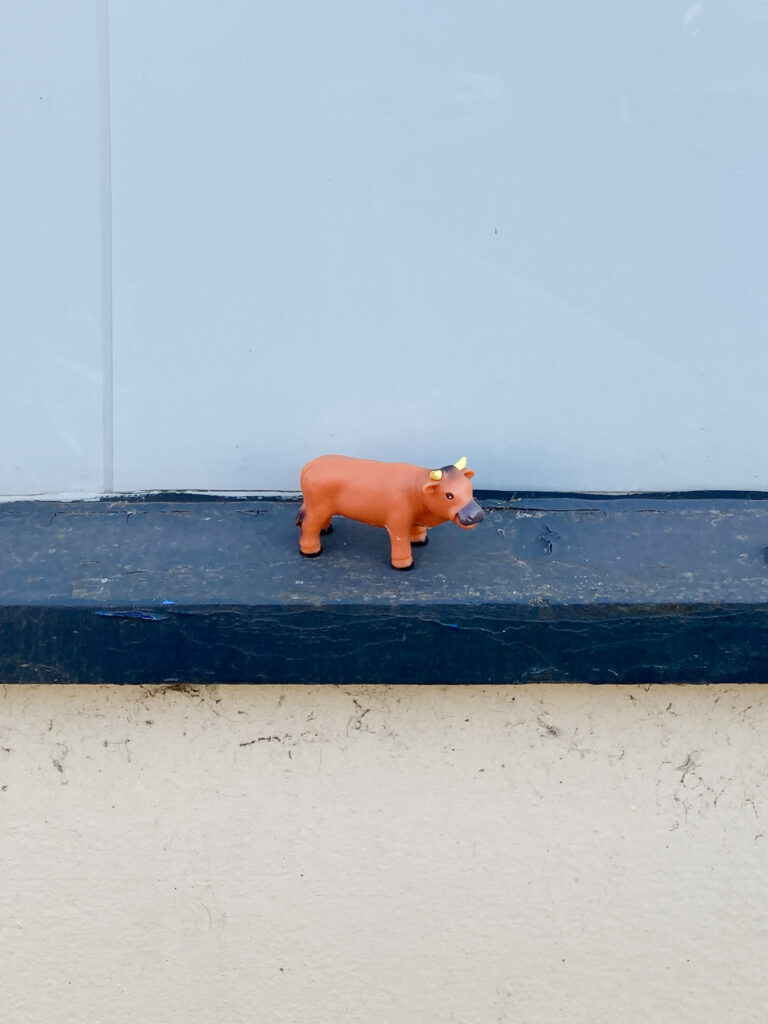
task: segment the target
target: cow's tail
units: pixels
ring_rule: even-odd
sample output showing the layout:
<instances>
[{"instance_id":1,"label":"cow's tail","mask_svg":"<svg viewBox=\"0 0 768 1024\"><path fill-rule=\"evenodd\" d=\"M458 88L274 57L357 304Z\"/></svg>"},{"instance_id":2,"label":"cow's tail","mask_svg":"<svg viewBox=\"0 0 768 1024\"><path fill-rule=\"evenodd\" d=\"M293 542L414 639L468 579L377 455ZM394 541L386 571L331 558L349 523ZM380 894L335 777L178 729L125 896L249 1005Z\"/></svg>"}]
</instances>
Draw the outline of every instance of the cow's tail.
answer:
<instances>
[{"instance_id":1,"label":"cow's tail","mask_svg":"<svg viewBox=\"0 0 768 1024\"><path fill-rule=\"evenodd\" d=\"M302 504L296 516L295 522L297 526L301 526L304 520L306 513L306 508L304 504Z\"/></svg>"}]
</instances>

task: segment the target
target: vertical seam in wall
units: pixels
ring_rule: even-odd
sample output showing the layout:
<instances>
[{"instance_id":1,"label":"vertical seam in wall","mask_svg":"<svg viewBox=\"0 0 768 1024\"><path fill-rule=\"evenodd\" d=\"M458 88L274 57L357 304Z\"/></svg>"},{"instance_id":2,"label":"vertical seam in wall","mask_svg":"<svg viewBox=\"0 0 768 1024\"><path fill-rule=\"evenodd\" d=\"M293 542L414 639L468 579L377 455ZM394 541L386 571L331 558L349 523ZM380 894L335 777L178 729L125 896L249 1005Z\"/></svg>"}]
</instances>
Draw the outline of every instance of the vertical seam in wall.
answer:
<instances>
[{"instance_id":1,"label":"vertical seam in wall","mask_svg":"<svg viewBox=\"0 0 768 1024\"><path fill-rule=\"evenodd\" d=\"M99 93L100 115L101 243L101 278L102 390L103 488L106 493L114 492L114 378L113 311L112 206L111 97L109 0L101 0L99 7Z\"/></svg>"}]
</instances>

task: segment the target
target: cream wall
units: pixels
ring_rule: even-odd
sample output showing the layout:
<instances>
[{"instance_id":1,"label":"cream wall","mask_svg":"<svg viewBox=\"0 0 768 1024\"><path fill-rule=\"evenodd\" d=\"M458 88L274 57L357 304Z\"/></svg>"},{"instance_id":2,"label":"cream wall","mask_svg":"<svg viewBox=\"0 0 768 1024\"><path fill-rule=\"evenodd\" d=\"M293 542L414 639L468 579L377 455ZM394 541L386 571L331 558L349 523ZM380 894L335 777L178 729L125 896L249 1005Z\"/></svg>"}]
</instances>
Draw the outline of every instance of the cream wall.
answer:
<instances>
[{"instance_id":1,"label":"cream wall","mask_svg":"<svg viewBox=\"0 0 768 1024\"><path fill-rule=\"evenodd\" d=\"M14 1024L187 1024L333 1022L581 1024L596 1022L764 1022L768 1000L767 688L759 687L540 687L199 687L9 686L0 699L0 965L0 1018Z\"/></svg>"}]
</instances>

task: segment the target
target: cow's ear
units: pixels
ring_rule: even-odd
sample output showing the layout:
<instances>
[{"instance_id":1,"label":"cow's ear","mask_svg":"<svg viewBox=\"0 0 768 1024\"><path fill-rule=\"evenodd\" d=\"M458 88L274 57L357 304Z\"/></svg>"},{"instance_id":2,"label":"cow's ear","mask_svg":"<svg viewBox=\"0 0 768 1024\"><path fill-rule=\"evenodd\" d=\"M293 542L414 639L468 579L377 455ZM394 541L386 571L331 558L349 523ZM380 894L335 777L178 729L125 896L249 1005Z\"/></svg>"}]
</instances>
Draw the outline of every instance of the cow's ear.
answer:
<instances>
[{"instance_id":1,"label":"cow's ear","mask_svg":"<svg viewBox=\"0 0 768 1024\"><path fill-rule=\"evenodd\" d=\"M463 471L463 475L468 479L472 479L475 475L474 471L470 469L468 469Z\"/></svg>"},{"instance_id":2,"label":"cow's ear","mask_svg":"<svg viewBox=\"0 0 768 1024\"><path fill-rule=\"evenodd\" d=\"M426 494L433 494L440 490L440 482L429 481L423 485L423 492Z\"/></svg>"}]
</instances>

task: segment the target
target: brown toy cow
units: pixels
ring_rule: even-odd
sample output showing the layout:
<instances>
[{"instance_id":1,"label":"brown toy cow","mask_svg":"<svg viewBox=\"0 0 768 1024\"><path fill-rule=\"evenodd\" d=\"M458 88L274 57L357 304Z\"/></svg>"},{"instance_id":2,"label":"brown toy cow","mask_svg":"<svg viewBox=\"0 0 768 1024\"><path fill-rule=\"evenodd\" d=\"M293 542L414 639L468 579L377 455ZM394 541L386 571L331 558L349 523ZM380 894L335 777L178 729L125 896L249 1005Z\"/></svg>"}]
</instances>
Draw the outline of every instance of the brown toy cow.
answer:
<instances>
[{"instance_id":1,"label":"brown toy cow","mask_svg":"<svg viewBox=\"0 0 768 1024\"><path fill-rule=\"evenodd\" d=\"M407 570L413 567L411 546L428 544L427 529L451 520L464 529L473 529L484 517L483 510L474 500L470 481L475 472L466 468L466 457L452 465L433 470L405 463L388 463L327 454L309 462L301 472L301 487L304 499L295 522L301 527L300 550L305 557L315 557L323 553L319 535L332 532L331 519L333 515L340 515L386 529L391 539L391 563L394 569Z\"/></svg>"}]
</instances>

